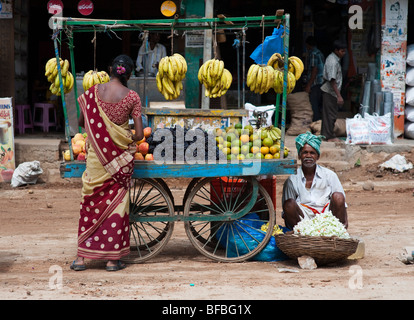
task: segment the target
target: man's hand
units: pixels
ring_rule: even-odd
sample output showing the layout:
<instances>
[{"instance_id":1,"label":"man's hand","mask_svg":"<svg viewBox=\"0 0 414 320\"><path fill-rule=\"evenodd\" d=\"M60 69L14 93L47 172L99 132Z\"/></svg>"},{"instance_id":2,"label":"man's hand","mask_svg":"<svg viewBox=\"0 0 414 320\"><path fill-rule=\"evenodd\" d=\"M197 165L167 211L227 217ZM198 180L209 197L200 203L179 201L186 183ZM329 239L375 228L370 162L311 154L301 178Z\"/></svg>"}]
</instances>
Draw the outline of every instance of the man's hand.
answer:
<instances>
[{"instance_id":1,"label":"man's hand","mask_svg":"<svg viewBox=\"0 0 414 320\"><path fill-rule=\"evenodd\" d=\"M341 95L339 95L337 99L337 104L339 105L343 105L344 103L344 101Z\"/></svg>"}]
</instances>

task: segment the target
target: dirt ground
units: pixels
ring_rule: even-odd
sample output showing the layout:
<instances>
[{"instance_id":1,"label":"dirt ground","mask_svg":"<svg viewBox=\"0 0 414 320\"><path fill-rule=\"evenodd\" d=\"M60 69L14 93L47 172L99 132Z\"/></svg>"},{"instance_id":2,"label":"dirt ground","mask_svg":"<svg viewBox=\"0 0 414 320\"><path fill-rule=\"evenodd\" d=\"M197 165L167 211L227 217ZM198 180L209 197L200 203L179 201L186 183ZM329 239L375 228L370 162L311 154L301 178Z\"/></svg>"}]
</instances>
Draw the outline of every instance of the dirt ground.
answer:
<instances>
[{"instance_id":1,"label":"dirt ground","mask_svg":"<svg viewBox=\"0 0 414 320\"><path fill-rule=\"evenodd\" d=\"M268 262L218 263L204 257L194 248L186 237L182 222L177 222L173 235L166 248L155 258L144 264L132 264L122 271L111 273L104 270L105 262L87 260L87 271L75 272L68 268L76 254L77 226L80 196L80 183L75 182L68 185L39 183L35 185L13 188L7 185L0 185L0 299L71 300L75 299L200 300L312 299L323 300L335 299L409 300L414 299L414 264L405 265L398 258L403 246L414 245L414 170L399 174L379 171L375 163L368 167L359 167L339 174L347 195L350 234L362 238L366 244L365 258L358 260L350 260L310 270L301 269L295 260ZM285 176L277 179L277 198L279 202ZM180 198L184 192L179 189L173 189L174 198ZM364 190L364 183L371 180L374 190ZM283 224L278 203L277 222ZM408 153L408 160L414 162L414 155ZM281 272L286 267L291 272Z\"/></svg>"}]
</instances>

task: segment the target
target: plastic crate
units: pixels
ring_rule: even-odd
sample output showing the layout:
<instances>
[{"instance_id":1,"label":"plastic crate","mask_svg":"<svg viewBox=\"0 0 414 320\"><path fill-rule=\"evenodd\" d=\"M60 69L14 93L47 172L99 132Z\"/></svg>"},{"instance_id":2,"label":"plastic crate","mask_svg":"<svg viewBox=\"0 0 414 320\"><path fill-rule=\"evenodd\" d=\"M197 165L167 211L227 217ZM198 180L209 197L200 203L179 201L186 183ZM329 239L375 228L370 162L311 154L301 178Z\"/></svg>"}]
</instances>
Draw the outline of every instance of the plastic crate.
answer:
<instances>
[{"instance_id":1,"label":"plastic crate","mask_svg":"<svg viewBox=\"0 0 414 320\"><path fill-rule=\"evenodd\" d=\"M272 200L274 209L276 210L276 176L272 176L272 178L259 179L259 183L263 186L270 196ZM220 183L220 179L227 183L228 178L222 177L224 178L218 178L211 181L210 186L211 202L218 202L217 196L218 197L222 198L222 189ZM231 193L236 194L239 190L241 186L241 182L235 181L231 179L226 186L223 182L223 191L228 197Z\"/></svg>"}]
</instances>

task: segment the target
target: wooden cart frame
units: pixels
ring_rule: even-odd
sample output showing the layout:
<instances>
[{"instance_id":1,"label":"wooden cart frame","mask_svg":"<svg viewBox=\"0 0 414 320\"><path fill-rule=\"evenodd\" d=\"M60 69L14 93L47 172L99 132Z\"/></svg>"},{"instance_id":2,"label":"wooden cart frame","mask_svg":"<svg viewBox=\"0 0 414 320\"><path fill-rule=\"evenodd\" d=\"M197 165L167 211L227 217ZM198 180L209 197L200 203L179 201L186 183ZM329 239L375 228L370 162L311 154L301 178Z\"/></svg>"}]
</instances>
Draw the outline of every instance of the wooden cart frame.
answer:
<instances>
[{"instance_id":1,"label":"wooden cart frame","mask_svg":"<svg viewBox=\"0 0 414 320\"><path fill-rule=\"evenodd\" d=\"M257 177L294 174L296 170L296 162L293 158L266 160L218 161L202 163L159 163L155 161L135 161L132 185L130 189L130 238L131 254L123 260L132 263L140 263L154 257L164 248L171 236L175 222L183 221L187 235L193 245L204 255L216 261L229 262L239 262L252 258L260 252L269 241L276 221L275 205L266 189ZM157 30L174 29L178 30L227 29L284 25L284 85L282 97L281 136L281 150L284 150L289 36L289 14L276 16L247 17L235 18L139 20L102 20L54 18L56 28L53 36L56 57L59 61L57 38L62 29L57 29L58 24L69 32L91 32L102 31L108 27L123 31L134 30ZM80 178L86 166L86 162L70 161L61 163L61 178ZM164 178L191 178L180 203L175 199ZM64 93L62 95L67 141L71 145ZM73 37L69 37L72 73L76 75L73 51ZM277 94L275 126L278 126L280 94ZM58 63L58 72L63 93L61 69ZM265 224L268 229L260 230ZM75 99L78 96L75 85ZM77 111L79 116L79 105Z\"/></svg>"}]
</instances>

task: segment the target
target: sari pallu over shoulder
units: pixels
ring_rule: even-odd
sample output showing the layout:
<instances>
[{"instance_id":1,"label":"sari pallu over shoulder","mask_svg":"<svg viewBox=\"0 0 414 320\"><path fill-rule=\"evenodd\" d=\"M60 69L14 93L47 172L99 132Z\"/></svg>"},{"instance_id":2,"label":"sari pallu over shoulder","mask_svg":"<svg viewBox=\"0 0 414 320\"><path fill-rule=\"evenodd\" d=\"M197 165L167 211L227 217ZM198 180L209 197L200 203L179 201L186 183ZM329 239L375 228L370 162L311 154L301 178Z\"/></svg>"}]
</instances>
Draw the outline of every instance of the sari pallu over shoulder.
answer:
<instances>
[{"instance_id":1,"label":"sari pallu over shoulder","mask_svg":"<svg viewBox=\"0 0 414 320\"><path fill-rule=\"evenodd\" d=\"M118 260L129 253L129 189L133 168L133 157L128 147L133 141L128 133L128 123L118 125L112 122L101 109L96 94L97 86L94 86L78 98L79 103L85 119L84 124L90 146L87 158L87 166L82 178L83 183L78 234L78 256L93 259L99 259Z\"/></svg>"},{"instance_id":2,"label":"sari pallu over shoulder","mask_svg":"<svg viewBox=\"0 0 414 320\"><path fill-rule=\"evenodd\" d=\"M100 108L97 96L98 85L95 85L78 98L79 103L85 119L85 129L88 135L88 139L95 151L98 159L102 165L117 183L121 184L125 188L129 188L131 178L133 171L133 162L134 158L127 147L134 141L128 135L126 131L128 128L128 123L120 126L112 122Z\"/></svg>"}]
</instances>

